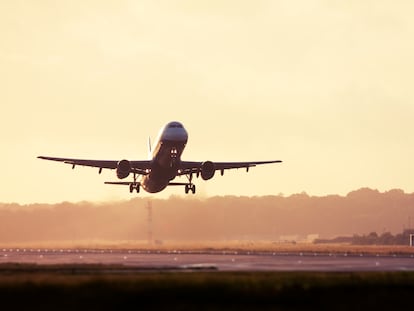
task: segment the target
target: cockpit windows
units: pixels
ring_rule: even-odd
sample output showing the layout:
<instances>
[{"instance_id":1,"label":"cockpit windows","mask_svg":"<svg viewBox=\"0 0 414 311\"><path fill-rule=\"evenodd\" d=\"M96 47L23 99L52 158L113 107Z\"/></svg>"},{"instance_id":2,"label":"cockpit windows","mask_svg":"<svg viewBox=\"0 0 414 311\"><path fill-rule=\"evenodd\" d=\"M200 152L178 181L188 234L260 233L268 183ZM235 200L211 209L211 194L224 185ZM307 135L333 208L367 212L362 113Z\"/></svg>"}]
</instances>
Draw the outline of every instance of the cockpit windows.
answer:
<instances>
[{"instance_id":1,"label":"cockpit windows","mask_svg":"<svg viewBox=\"0 0 414 311\"><path fill-rule=\"evenodd\" d=\"M181 124L177 122L172 122L168 124L168 128L183 128L182 124Z\"/></svg>"}]
</instances>

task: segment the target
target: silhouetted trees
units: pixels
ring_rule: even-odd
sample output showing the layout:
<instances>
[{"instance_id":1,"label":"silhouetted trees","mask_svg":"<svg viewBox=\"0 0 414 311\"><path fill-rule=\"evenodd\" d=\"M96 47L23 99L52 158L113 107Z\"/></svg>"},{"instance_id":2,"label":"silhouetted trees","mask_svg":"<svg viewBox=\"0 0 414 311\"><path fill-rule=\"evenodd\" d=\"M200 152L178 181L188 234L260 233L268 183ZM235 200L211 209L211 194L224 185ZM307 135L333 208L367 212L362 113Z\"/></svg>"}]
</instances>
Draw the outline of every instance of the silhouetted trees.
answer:
<instances>
[{"instance_id":1,"label":"silhouetted trees","mask_svg":"<svg viewBox=\"0 0 414 311\"><path fill-rule=\"evenodd\" d=\"M400 233L393 235L389 232L386 232L380 235L379 236L376 232L372 232L367 235L354 235L352 239L351 238L351 243L357 245L409 245L410 241L410 234L414 234L414 229L407 229Z\"/></svg>"},{"instance_id":2,"label":"silhouetted trees","mask_svg":"<svg viewBox=\"0 0 414 311\"><path fill-rule=\"evenodd\" d=\"M410 245L410 234L414 234L414 229L406 229L401 233L394 235L389 232L385 232L380 235L378 235L375 231L365 235L360 235L356 234L353 236L343 236L337 237L330 239L318 239L314 241L316 244L327 243L347 243L357 245Z\"/></svg>"}]
</instances>

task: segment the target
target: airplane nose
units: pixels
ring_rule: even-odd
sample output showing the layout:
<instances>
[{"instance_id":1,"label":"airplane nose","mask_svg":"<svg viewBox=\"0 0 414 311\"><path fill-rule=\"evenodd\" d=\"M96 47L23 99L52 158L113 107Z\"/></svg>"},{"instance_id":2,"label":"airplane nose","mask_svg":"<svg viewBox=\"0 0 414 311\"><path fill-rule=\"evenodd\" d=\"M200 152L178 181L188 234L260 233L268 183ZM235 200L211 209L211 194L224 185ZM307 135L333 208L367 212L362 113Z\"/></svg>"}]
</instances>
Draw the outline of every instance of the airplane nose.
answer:
<instances>
[{"instance_id":1,"label":"airplane nose","mask_svg":"<svg viewBox=\"0 0 414 311\"><path fill-rule=\"evenodd\" d=\"M165 130L162 136L162 140L173 141L187 142L188 138L188 134L186 130L183 128L169 128Z\"/></svg>"}]
</instances>

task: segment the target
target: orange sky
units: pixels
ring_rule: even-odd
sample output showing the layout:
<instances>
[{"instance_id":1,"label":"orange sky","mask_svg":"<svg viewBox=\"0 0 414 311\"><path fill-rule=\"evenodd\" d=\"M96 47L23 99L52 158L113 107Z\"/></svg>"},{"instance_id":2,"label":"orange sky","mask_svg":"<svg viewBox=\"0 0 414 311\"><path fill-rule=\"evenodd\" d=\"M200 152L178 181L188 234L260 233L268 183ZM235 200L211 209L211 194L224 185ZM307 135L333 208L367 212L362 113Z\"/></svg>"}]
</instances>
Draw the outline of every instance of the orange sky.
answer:
<instances>
[{"instance_id":1,"label":"orange sky","mask_svg":"<svg viewBox=\"0 0 414 311\"><path fill-rule=\"evenodd\" d=\"M414 193L414 98L413 94L414 50L414 3L408 1L375 0L371 1L307 1L50 1L0 1L0 103L1 107L0 138L2 143L0 189L0 201L25 203L91 200L98 201L131 198L127 188L103 185L104 181L115 180L115 172L107 171L100 175L92 168L79 168L74 171L66 165L38 160L37 155L110 159L146 159L148 135L154 139L160 127L170 120L180 120L189 132L189 141L182 158L186 160L240 161L282 159L284 164L255 168L247 174L243 171L232 171L207 182L197 181L198 196L231 194L240 195L290 194L305 191L312 195L341 194L365 186L382 190L398 188ZM155 196L160 197L184 193L184 189L172 188Z\"/></svg>"}]
</instances>

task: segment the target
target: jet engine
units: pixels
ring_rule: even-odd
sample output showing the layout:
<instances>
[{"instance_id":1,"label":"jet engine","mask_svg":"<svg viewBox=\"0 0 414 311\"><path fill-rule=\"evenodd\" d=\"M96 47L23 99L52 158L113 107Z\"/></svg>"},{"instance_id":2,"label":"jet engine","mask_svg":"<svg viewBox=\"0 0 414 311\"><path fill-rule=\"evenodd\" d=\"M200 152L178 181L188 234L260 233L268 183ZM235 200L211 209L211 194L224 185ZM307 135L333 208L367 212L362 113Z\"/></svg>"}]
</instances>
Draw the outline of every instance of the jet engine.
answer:
<instances>
[{"instance_id":1,"label":"jet engine","mask_svg":"<svg viewBox=\"0 0 414 311\"><path fill-rule=\"evenodd\" d=\"M124 178L128 177L131 171L131 166L129 161L127 160L122 160L118 162L116 170L117 177L120 179L124 179Z\"/></svg>"},{"instance_id":2,"label":"jet engine","mask_svg":"<svg viewBox=\"0 0 414 311\"><path fill-rule=\"evenodd\" d=\"M203 180L208 180L212 178L214 176L215 172L215 167L213 162L209 161L206 161L202 163L201 168L201 176Z\"/></svg>"}]
</instances>

